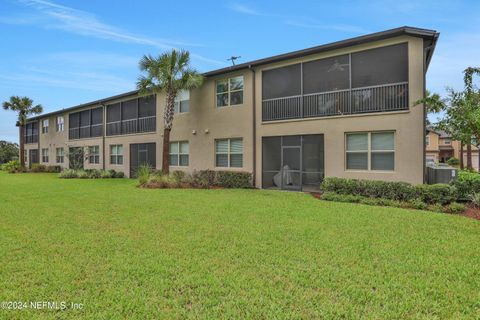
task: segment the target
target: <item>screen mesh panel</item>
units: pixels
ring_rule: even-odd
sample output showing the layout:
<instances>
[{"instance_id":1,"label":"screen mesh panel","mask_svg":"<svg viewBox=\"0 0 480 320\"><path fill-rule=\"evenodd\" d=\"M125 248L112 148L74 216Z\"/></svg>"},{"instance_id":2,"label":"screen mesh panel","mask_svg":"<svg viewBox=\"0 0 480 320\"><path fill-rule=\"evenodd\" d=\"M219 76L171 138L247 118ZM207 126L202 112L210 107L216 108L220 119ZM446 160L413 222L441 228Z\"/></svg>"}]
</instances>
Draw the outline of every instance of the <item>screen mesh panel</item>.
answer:
<instances>
[{"instance_id":1,"label":"screen mesh panel","mask_svg":"<svg viewBox=\"0 0 480 320\"><path fill-rule=\"evenodd\" d=\"M69 127L72 128L78 128L80 125L80 113L76 112L77 113L71 113L69 116Z\"/></svg>"},{"instance_id":2,"label":"screen mesh panel","mask_svg":"<svg viewBox=\"0 0 480 320\"><path fill-rule=\"evenodd\" d=\"M112 104L107 106L107 122L113 122L120 121L121 119L121 108L120 103L115 103L117 104Z\"/></svg>"},{"instance_id":3,"label":"screen mesh panel","mask_svg":"<svg viewBox=\"0 0 480 320\"><path fill-rule=\"evenodd\" d=\"M131 100L130 100L122 102L122 120L135 119L137 118L137 99L133 99Z\"/></svg>"},{"instance_id":4,"label":"screen mesh panel","mask_svg":"<svg viewBox=\"0 0 480 320\"><path fill-rule=\"evenodd\" d=\"M352 87L354 88L378 85L393 83L404 82L408 81L408 47L405 42L404 44L395 45L358 52L351 55L352 63Z\"/></svg>"},{"instance_id":5,"label":"screen mesh panel","mask_svg":"<svg viewBox=\"0 0 480 320\"><path fill-rule=\"evenodd\" d=\"M349 59L348 55L344 55L335 57L307 62L303 64L303 78L304 92L305 94L333 91L347 89L349 88Z\"/></svg>"},{"instance_id":6,"label":"screen mesh panel","mask_svg":"<svg viewBox=\"0 0 480 320\"><path fill-rule=\"evenodd\" d=\"M91 117L92 121L92 125L101 124L102 124L103 120L103 108L101 107L93 109L90 111L92 112Z\"/></svg>"},{"instance_id":7,"label":"screen mesh panel","mask_svg":"<svg viewBox=\"0 0 480 320\"><path fill-rule=\"evenodd\" d=\"M138 98L139 107L138 108L138 117L146 117L155 116L156 114L156 103L154 94L149 96Z\"/></svg>"},{"instance_id":8,"label":"screen mesh panel","mask_svg":"<svg viewBox=\"0 0 480 320\"><path fill-rule=\"evenodd\" d=\"M301 94L301 66L302 65L298 64L288 66L271 70L267 70L262 73L262 95L263 99L270 99L275 98L292 96Z\"/></svg>"}]
</instances>

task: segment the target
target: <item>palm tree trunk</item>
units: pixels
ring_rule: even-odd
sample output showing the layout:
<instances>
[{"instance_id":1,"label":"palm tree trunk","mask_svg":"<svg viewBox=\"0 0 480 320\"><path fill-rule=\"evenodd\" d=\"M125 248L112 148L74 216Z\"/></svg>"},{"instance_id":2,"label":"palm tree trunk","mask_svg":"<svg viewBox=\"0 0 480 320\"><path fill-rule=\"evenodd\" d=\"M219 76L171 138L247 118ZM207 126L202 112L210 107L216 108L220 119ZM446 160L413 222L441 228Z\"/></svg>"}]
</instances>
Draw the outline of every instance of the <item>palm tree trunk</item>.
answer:
<instances>
[{"instance_id":1,"label":"palm tree trunk","mask_svg":"<svg viewBox=\"0 0 480 320\"><path fill-rule=\"evenodd\" d=\"M472 169L472 153L471 144L467 144L467 169L470 170Z\"/></svg>"},{"instance_id":2,"label":"palm tree trunk","mask_svg":"<svg viewBox=\"0 0 480 320\"><path fill-rule=\"evenodd\" d=\"M22 169L25 169L25 160L24 141L24 127L23 125L19 125L19 153L20 165Z\"/></svg>"},{"instance_id":3,"label":"palm tree trunk","mask_svg":"<svg viewBox=\"0 0 480 320\"><path fill-rule=\"evenodd\" d=\"M170 133L171 129L167 128L164 128L163 139L162 161L162 172L165 174L169 174L169 153Z\"/></svg>"},{"instance_id":4,"label":"palm tree trunk","mask_svg":"<svg viewBox=\"0 0 480 320\"><path fill-rule=\"evenodd\" d=\"M463 170L464 168L464 159L463 157L464 149L462 141L460 144L460 169Z\"/></svg>"}]
</instances>

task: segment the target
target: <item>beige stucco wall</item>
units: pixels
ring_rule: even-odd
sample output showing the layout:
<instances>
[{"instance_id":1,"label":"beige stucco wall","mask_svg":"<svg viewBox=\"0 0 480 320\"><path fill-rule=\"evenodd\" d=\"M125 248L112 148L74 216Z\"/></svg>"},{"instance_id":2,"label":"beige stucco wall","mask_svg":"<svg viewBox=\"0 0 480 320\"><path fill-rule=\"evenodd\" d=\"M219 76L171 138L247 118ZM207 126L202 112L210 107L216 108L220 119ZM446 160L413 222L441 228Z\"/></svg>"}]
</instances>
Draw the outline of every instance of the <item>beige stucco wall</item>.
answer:
<instances>
[{"instance_id":1,"label":"beige stucco wall","mask_svg":"<svg viewBox=\"0 0 480 320\"><path fill-rule=\"evenodd\" d=\"M261 188L262 136L271 136L305 134L324 134L325 144L325 176L403 181L414 183L423 183L423 154L424 130L423 126L424 112L422 106L413 107L407 111L398 112L317 118L261 123L262 89L262 71L266 69L378 47L405 42L409 43L409 96L410 104L423 97L423 40L416 38L403 36L390 39L291 60L262 66L255 69L255 106L256 125L254 129L253 120L253 81L254 73L248 69L208 78L200 89L194 90L190 93L190 112L176 115L170 141L189 141L189 167L171 167L170 170L183 170L190 171L204 169L239 170L252 172L254 168L254 144L256 148L256 186ZM50 164L55 164L55 148L63 145L67 152L68 147L98 145L100 149L100 164L96 165L85 164L85 168L103 168L103 158L105 154L105 169L114 169L129 174L130 156L129 152L130 144L156 142L156 168L161 169L163 130L163 109L165 105L165 97L161 93L157 97L157 130L153 133L76 140L68 141L68 114L64 114L65 120L65 131L60 134L55 132L55 116L51 117L49 135L42 135L40 126L40 144L39 157L41 157L41 148L49 147ZM345 132L382 131L395 131L395 170L390 172L372 171L350 171L345 169ZM243 138L243 168L215 168L215 138ZM244 104L220 108L216 108L215 81L233 76L244 75ZM123 144L124 165L110 165L109 156L111 144ZM110 101L107 104L130 99L134 96ZM94 108L100 105L92 105L84 108ZM256 139L254 142L253 133L256 129ZM64 166L69 166L66 158ZM36 144L27 147L37 148Z\"/></svg>"},{"instance_id":2,"label":"beige stucco wall","mask_svg":"<svg viewBox=\"0 0 480 320\"><path fill-rule=\"evenodd\" d=\"M256 145L257 151L256 186L261 187L261 165L262 157L261 146L262 136L270 136L304 134L324 134L325 150L325 176L382 180L403 181L419 184L423 183L424 125L424 110L422 106L416 106L407 111L384 114L373 114L298 120L257 123L257 134ZM345 132L379 131L388 130L395 131L395 171L363 171L345 170ZM403 36L386 40L328 52L286 62L277 63L263 66L256 71L256 91L258 92L256 100L257 110L257 119L261 120L261 71L267 69L305 61L313 60L393 44L408 42L409 62L409 103L411 107L415 101L423 98L424 89L423 76L424 65L423 58L423 40L416 38Z\"/></svg>"}]
</instances>

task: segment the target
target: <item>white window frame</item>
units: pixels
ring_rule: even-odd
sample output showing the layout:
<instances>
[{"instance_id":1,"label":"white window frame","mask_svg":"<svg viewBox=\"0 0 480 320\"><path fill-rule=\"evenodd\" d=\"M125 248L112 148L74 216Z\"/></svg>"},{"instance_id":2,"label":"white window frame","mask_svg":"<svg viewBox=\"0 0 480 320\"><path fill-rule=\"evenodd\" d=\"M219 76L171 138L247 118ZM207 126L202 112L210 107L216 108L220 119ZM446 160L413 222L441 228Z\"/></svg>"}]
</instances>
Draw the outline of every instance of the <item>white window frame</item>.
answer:
<instances>
[{"instance_id":1,"label":"white window frame","mask_svg":"<svg viewBox=\"0 0 480 320\"><path fill-rule=\"evenodd\" d=\"M56 148L56 163L64 163L64 148L62 147L58 148Z\"/></svg>"},{"instance_id":2,"label":"white window frame","mask_svg":"<svg viewBox=\"0 0 480 320\"><path fill-rule=\"evenodd\" d=\"M48 133L49 121L49 119L43 119L42 122L42 133L44 134Z\"/></svg>"},{"instance_id":3,"label":"white window frame","mask_svg":"<svg viewBox=\"0 0 480 320\"><path fill-rule=\"evenodd\" d=\"M425 142L427 147L430 146L430 136L428 135L427 134Z\"/></svg>"},{"instance_id":4,"label":"white window frame","mask_svg":"<svg viewBox=\"0 0 480 320\"><path fill-rule=\"evenodd\" d=\"M177 95L174 102L174 114L177 114L188 113L190 109L190 91L188 90L181 90ZM181 108L182 104L180 103L187 101L188 101L188 111L182 111Z\"/></svg>"},{"instance_id":5,"label":"white window frame","mask_svg":"<svg viewBox=\"0 0 480 320\"><path fill-rule=\"evenodd\" d=\"M184 167L188 167L190 165L189 152L187 153L181 152L181 148L180 145L186 143L188 146L188 150L190 150L189 145L189 141L185 141L187 140L183 141L174 141L170 142L169 151L169 162L170 160L170 156L177 156L177 164L175 165L169 164L172 166ZM180 162L180 156L183 156L187 156L187 165L181 165ZM177 146L177 153L171 153L171 148L172 144L176 144Z\"/></svg>"},{"instance_id":6,"label":"white window frame","mask_svg":"<svg viewBox=\"0 0 480 320\"><path fill-rule=\"evenodd\" d=\"M89 146L88 148L88 152L89 164L100 164L100 150L98 145L94 146Z\"/></svg>"},{"instance_id":7,"label":"white window frame","mask_svg":"<svg viewBox=\"0 0 480 320\"><path fill-rule=\"evenodd\" d=\"M43 148L41 149L42 163L48 163L49 161L49 153L48 148Z\"/></svg>"},{"instance_id":8,"label":"white window frame","mask_svg":"<svg viewBox=\"0 0 480 320\"><path fill-rule=\"evenodd\" d=\"M215 160L214 158L216 168L243 168L244 164L244 156L243 158L244 153L244 149L243 138L228 138L222 139L224 138L220 139L215 139L215 145L214 143L215 153ZM242 156L242 165L239 167L236 166L234 167L231 166L231 155L235 155L236 154L241 154ZM242 142L242 152L232 152L231 147L231 141L234 140L241 140ZM223 152L219 153L217 151L217 142L219 141L223 141L225 140L229 141L228 142L228 148L226 153ZM220 154L227 155L227 166L218 166L217 159L217 155Z\"/></svg>"},{"instance_id":9,"label":"white window frame","mask_svg":"<svg viewBox=\"0 0 480 320\"><path fill-rule=\"evenodd\" d=\"M243 75L239 75L237 76L231 77L218 80L215 83L215 103L217 108L220 108L234 106L240 106L244 104L244 96L245 84L244 77ZM231 94L236 92L240 92L241 91L242 93L242 103L238 104L231 104ZM242 88L240 89L235 90L231 90L231 80L236 78L241 78L242 80ZM218 105L218 95L228 94L228 104L221 106ZM218 83L223 81L227 81L227 85L228 85L227 91L219 92L217 91L218 87Z\"/></svg>"},{"instance_id":10,"label":"white window frame","mask_svg":"<svg viewBox=\"0 0 480 320\"><path fill-rule=\"evenodd\" d=\"M387 130L385 131L380 131L358 132L349 132L345 133L344 143L345 147L345 160L344 167L345 171L361 171L366 172L364 171L373 172L394 172L396 167L396 160L395 162L396 154L396 132L392 130ZM372 134L377 133L393 133L393 140L394 150L372 150ZM372 163L371 159L372 154L377 153L385 153L389 152L393 153L393 157L394 161L392 170L384 170L372 169ZM367 169L347 169L347 153L367 153ZM347 139L348 135L357 135L360 134L367 134L367 150L347 150Z\"/></svg>"},{"instance_id":11,"label":"white window frame","mask_svg":"<svg viewBox=\"0 0 480 320\"><path fill-rule=\"evenodd\" d=\"M121 144L113 144L115 145L110 145L110 164L113 165L123 165L123 145ZM120 146L122 151L121 153L118 151L119 149ZM113 162L112 159L115 159ZM115 153L114 151L115 149Z\"/></svg>"},{"instance_id":12,"label":"white window frame","mask_svg":"<svg viewBox=\"0 0 480 320\"><path fill-rule=\"evenodd\" d=\"M56 131L59 132L63 132L64 130L64 117L62 116L57 116L56 119Z\"/></svg>"}]
</instances>

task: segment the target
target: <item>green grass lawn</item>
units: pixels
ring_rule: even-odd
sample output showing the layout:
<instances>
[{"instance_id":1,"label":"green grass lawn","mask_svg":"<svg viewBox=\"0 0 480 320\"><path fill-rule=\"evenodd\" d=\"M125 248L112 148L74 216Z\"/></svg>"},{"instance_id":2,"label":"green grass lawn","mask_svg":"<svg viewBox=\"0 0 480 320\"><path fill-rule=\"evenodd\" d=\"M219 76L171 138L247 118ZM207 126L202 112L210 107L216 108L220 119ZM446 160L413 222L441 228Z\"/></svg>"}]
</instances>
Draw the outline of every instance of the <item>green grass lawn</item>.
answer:
<instances>
[{"instance_id":1,"label":"green grass lawn","mask_svg":"<svg viewBox=\"0 0 480 320\"><path fill-rule=\"evenodd\" d=\"M64 301L84 304L82 310L0 310L0 319L76 319L168 319L172 318L231 319L306 319L323 318L366 319L419 318L423 319L480 318L480 222L462 217L428 212L320 201L306 194L255 190L151 190L135 188L136 181L125 179L97 180L62 180L51 174L6 174L0 172L0 301Z\"/></svg>"}]
</instances>

